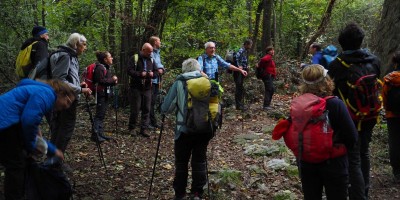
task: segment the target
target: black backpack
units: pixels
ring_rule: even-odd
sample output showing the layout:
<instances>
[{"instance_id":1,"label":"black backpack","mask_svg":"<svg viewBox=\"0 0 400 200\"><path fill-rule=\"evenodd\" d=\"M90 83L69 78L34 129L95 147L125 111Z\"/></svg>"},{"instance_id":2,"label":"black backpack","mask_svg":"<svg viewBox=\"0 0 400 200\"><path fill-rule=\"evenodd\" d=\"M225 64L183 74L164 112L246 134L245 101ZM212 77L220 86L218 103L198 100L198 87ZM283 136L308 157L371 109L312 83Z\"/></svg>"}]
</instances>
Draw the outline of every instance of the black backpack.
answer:
<instances>
[{"instance_id":1,"label":"black backpack","mask_svg":"<svg viewBox=\"0 0 400 200\"><path fill-rule=\"evenodd\" d=\"M33 162L28 166L28 170L26 182L26 195L29 200L67 200L71 199L73 190L69 181L64 173L61 168L61 162L58 157L53 157L48 159L44 163L39 163Z\"/></svg>"},{"instance_id":2,"label":"black backpack","mask_svg":"<svg viewBox=\"0 0 400 200\"><path fill-rule=\"evenodd\" d=\"M262 79L263 77L264 71L265 71L263 67L256 67L255 70L255 74L257 79Z\"/></svg>"},{"instance_id":3,"label":"black backpack","mask_svg":"<svg viewBox=\"0 0 400 200\"><path fill-rule=\"evenodd\" d=\"M353 120L360 122L364 120L373 119L378 117L382 106L382 98L381 94L382 84L377 75L372 64L368 62L348 64L338 57L336 58L348 69L347 76L346 89L345 93L339 89L339 93L342 99L345 103Z\"/></svg>"}]
</instances>

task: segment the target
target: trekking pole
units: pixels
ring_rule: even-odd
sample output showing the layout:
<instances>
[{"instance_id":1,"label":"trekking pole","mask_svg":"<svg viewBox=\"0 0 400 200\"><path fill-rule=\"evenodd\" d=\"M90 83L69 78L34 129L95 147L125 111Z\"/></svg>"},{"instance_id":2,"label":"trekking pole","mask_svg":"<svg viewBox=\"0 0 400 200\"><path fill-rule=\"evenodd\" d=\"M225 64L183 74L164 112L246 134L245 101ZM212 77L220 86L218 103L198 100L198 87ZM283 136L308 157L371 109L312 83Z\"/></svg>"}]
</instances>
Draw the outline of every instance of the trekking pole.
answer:
<instances>
[{"instance_id":1,"label":"trekking pole","mask_svg":"<svg viewBox=\"0 0 400 200\"><path fill-rule=\"evenodd\" d=\"M98 134L95 128L94 127L94 122L91 110L90 111L89 98L90 97L86 96L86 105L87 111L89 115L89 118L91 122L92 129L92 133L95 134L96 138L95 140L97 149L98 149L98 153L100 158L100 161L103 165L107 174L109 174L108 173L105 162L103 154L100 143Z\"/></svg>"},{"instance_id":2,"label":"trekking pole","mask_svg":"<svg viewBox=\"0 0 400 200\"><path fill-rule=\"evenodd\" d=\"M114 92L114 100L115 116L115 133L117 136L118 132L118 89L117 85L115 85Z\"/></svg>"},{"instance_id":3,"label":"trekking pole","mask_svg":"<svg viewBox=\"0 0 400 200\"><path fill-rule=\"evenodd\" d=\"M242 120L241 119L242 131L242 135L244 132L244 116L245 100L245 90L243 90L242 93L242 104L243 106L241 110ZM240 76L242 80L242 85L244 89L244 77L240 72Z\"/></svg>"},{"instance_id":4,"label":"trekking pole","mask_svg":"<svg viewBox=\"0 0 400 200\"><path fill-rule=\"evenodd\" d=\"M148 200L150 200L152 189L153 180L155 172L155 171L157 160L160 145L163 129L164 127L165 115L166 114L162 114L162 120L161 124L160 133L158 140L157 148L156 150L155 161L154 161L152 173L150 185L148 196Z\"/></svg>"},{"instance_id":5,"label":"trekking pole","mask_svg":"<svg viewBox=\"0 0 400 200\"><path fill-rule=\"evenodd\" d=\"M208 172L209 174L208 166L207 155L206 157L206 175L207 181L208 195L210 200L213 199L211 197L210 188L210 184L209 177Z\"/></svg>"}]
</instances>

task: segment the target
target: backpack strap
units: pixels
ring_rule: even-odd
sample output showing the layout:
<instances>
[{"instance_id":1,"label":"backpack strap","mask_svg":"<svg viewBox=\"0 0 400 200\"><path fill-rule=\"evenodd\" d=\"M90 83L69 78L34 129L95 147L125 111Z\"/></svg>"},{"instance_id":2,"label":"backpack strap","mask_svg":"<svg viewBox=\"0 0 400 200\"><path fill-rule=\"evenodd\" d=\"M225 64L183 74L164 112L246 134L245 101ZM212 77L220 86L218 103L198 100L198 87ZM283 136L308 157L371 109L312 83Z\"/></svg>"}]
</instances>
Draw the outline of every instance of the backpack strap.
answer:
<instances>
[{"instance_id":1,"label":"backpack strap","mask_svg":"<svg viewBox=\"0 0 400 200\"><path fill-rule=\"evenodd\" d=\"M183 117L183 121L177 121L177 125L186 125L186 120L187 122L186 117L188 108L187 104L188 96L188 92L186 80L180 80L182 84L183 90L185 95L184 110L182 111L179 106L177 101L176 104L178 105L176 105L178 109L177 112L179 112Z\"/></svg>"},{"instance_id":2,"label":"backpack strap","mask_svg":"<svg viewBox=\"0 0 400 200\"><path fill-rule=\"evenodd\" d=\"M348 64L339 57L336 58L340 61L338 62L341 62L342 65L348 68L351 66Z\"/></svg>"}]
</instances>

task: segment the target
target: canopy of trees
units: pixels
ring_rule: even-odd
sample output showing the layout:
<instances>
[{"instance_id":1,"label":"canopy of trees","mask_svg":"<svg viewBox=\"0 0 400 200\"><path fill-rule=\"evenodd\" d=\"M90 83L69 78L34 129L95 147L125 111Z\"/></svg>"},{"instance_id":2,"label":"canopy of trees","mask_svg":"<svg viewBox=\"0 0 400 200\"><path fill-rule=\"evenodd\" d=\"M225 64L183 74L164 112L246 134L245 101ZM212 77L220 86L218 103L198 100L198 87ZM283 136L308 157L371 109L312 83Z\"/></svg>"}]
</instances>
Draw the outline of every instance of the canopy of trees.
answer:
<instances>
[{"instance_id":1,"label":"canopy of trees","mask_svg":"<svg viewBox=\"0 0 400 200\"><path fill-rule=\"evenodd\" d=\"M0 41L0 51L2 55L0 72L3 83L12 83L17 81L14 71L15 58L20 47L24 40L30 36L30 31L35 24L48 27L50 35L50 47L53 48L65 42L70 33L77 32L84 34L88 38L89 50L79 59L82 68L94 61L94 50L109 50L115 58L115 68L122 84L127 85L128 78L125 72L127 62L130 56L139 50L141 46L152 35L158 35L162 40L162 56L165 64L169 69L180 67L181 62L188 57L196 57L203 52L204 43L211 40L216 42L219 54L224 55L226 49L239 48L245 38L251 38L255 41L254 50L255 59L259 57L266 45L274 45L277 51L277 60L294 59L306 59L308 45L315 41L322 43L323 45L332 44L339 46L336 39L340 29L348 22L354 21L360 24L366 31L367 35L364 46L373 51L378 50L383 59L387 60L388 54L398 47L389 44L399 44L399 24L398 19L399 7L399 1L393 0L386 0L384 5L383 0L295 0L291 1L279 0L236 0L214 1L195 0L191 1L165 0L83 0L79 1L63 0L52 1L48 0L9 0L0 3L1 30ZM397 36L391 38L398 41L381 42L387 35L396 31ZM387 23L390 16L398 22ZM384 37L378 40L376 36Z\"/></svg>"}]
</instances>

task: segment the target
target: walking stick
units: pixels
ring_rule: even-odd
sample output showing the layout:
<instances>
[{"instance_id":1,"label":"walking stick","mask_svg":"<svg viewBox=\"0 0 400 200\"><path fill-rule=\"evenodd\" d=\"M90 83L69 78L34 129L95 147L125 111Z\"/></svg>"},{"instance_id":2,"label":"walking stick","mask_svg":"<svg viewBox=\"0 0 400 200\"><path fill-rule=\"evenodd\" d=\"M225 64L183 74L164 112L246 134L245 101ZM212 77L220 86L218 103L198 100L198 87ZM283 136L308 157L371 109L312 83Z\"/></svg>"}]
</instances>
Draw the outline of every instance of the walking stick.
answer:
<instances>
[{"instance_id":1,"label":"walking stick","mask_svg":"<svg viewBox=\"0 0 400 200\"><path fill-rule=\"evenodd\" d=\"M90 120L92 128L92 133L95 134L96 138L95 140L97 149L98 149L98 153L100 158L100 161L103 165L107 174L109 174L108 173L105 162L103 154L100 143L99 138L97 131L94 126L94 121L91 110L90 111L89 98L90 97L86 96L86 105L87 111L89 115Z\"/></svg>"},{"instance_id":2,"label":"walking stick","mask_svg":"<svg viewBox=\"0 0 400 200\"><path fill-rule=\"evenodd\" d=\"M115 116L115 132L117 136L118 130L118 89L117 85L115 85L114 92L114 100Z\"/></svg>"},{"instance_id":3,"label":"walking stick","mask_svg":"<svg viewBox=\"0 0 400 200\"><path fill-rule=\"evenodd\" d=\"M148 200L150 200L151 196L153 180L155 172L155 171L157 160L160 145L163 129L164 127L165 115L166 114L162 114L162 119L160 131L160 135L159 135L157 147L156 152L155 159L153 167L151 179L149 191L148 196Z\"/></svg>"}]
</instances>

